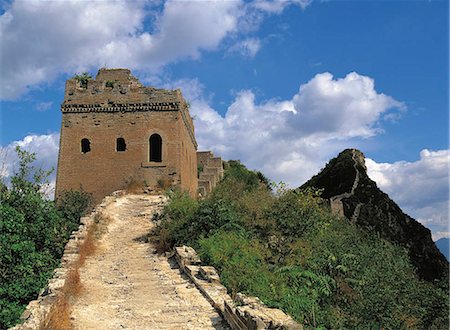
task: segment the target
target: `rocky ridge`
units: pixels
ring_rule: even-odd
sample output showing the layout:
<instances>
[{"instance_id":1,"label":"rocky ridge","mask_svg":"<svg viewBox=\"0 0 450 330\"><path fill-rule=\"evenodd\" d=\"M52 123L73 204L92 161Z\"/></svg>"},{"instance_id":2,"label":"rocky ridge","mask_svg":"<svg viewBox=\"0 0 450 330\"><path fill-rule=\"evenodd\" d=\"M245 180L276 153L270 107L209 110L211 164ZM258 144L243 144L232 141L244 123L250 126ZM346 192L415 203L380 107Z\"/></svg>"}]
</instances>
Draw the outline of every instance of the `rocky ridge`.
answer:
<instances>
[{"instance_id":1,"label":"rocky ridge","mask_svg":"<svg viewBox=\"0 0 450 330\"><path fill-rule=\"evenodd\" d=\"M335 213L343 216L364 229L378 233L380 237L406 248L412 263L415 267L419 276L428 281L438 280L444 277L448 277L448 262L438 249L432 240L430 230L403 212L397 204L378 188L375 182L368 177L364 155L361 151L354 149L346 149L328 163L323 170L299 188L313 187L323 189L322 197L329 200L331 209Z\"/></svg>"}]
</instances>

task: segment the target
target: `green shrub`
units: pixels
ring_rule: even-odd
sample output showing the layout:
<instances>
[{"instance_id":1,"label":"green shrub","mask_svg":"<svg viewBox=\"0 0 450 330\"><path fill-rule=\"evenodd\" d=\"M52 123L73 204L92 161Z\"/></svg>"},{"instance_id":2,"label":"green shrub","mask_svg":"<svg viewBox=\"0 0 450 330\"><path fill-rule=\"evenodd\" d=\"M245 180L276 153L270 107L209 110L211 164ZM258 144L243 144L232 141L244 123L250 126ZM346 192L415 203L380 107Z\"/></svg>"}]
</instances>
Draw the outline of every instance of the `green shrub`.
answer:
<instances>
[{"instance_id":1,"label":"green shrub","mask_svg":"<svg viewBox=\"0 0 450 330\"><path fill-rule=\"evenodd\" d=\"M92 194L86 192L82 190L80 191L70 190L68 191L64 191L58 198L57 203L57 207L63 219L68 223L70 232L71 231L75 230L78 226L80 218L85 215L87 211L91 208L93 200Z\"/></svg>"},{"instance_id":2,"label":"green shrub","mask_svg":"<svg viewBox=\"0 0 450 330\"><path fill-rule=\"evenodd\" d=\"M175 245L190 244L197 247L197 240L202 237L207 237L213 234L221 228L236 230L242 229L242 224L229 203L223 200L212 200L208 199L200 202L194 200L184 193L175 193L170 198L170 202L165 208L162 216L158 216L154 219L159 223L156 233L164 232L166 243L162 244L168 248L172 248Z\"/></svg>"},{"instance_id":3,"label":"green shrub","mask_svg":"<svg viewBox=\"0 0 450 330\"><path fill-rule=\"evenodd\" d=\"M193 215L198 208L198 202L190 197L187 193L182 192L175 190L177 191L168 191L169 203L165 205L162 213L154 215L153 221L157 223L157 226L155 230L156 235L158 238L157 250L161 253L169 250L175 245L185 244L185 240L183 236L185 234Z\"/></svg>"},{"instance_id":4,"label":"green shrub","mask_svg":"<svg viewBox=\"0 0 450 330\"><path fill-rule=\"evenodd\" d=\"M88 81L92 79L92 77L88 72L84 72L80 74L75 74L73 77L79 84L82 88L87 88Z\"/></svg>"},{"instance_id":5,"label":"green shrub","mask_svg":"<svg viewBox=\"0 0 450 330\"><path fill-rule=\"evenodd\" d=\"M329 222L330 214L320 206L321 200L317 193L312 191L300 191L298 192L290 190L280 196L272 206L266 213L266 217L272 221L275 225L279 234L290 239L295 239L303 236L308 231L312 231Z\"/></svg>"},{"instance_id":6,"label":"green shrub","mask_svg":"<svg viewBox=\"0 0 450 330\"><path fill-rule=\"evenodd\" d=\"M169 248L176 244L186 244L198 249L203 261L214 266L219 270L222 281L231 294L242 292L257 296L269 306L280 308L291 315L307 328L330 329L447 329L449 316L448 281L432 284L418 280L407 254L403 249L357 227L345 219L333 216L320 197L320 191L306 190L287 190L283 185L274 194L264 178L235 161L226 163L224 178L208 198L198 203L186 196L173 196L161 217L160 228Z\"/></svg>"},{"instance_id":7,"label":"green shrub","mask_svg":"<svg viewBox=\"0 0 450 330\"><path fill-rule=\"evenodd\" d=\"M258 172L250 171L238 161L231 160L225 163L225 171L223 180L220 183L213 191L211 198L216 200L221 199L229 201L233 203L235 202L247 192L253 191L261 185L267 186L267 179L261 174L258 175Z\"/></svg>"},{"instance_id":8,"label":"green shrub","mask_svg":"<svg viewBox=\"0 0 450 330\"><path fill-rule=\"evenodd\" d=\"M50 171L44 171L34 168L31 164L35 159L35 155L17 148L19 159L18 171L11 178L11 184L9 188L5 183L0 183L0 328L4 329L14 325L18 320L26 305L30 300L35 299L39 292L45 285L48 279L59 263L66 243L72 231L77 228L80 216L84 212L88 202L88 198L84 193L70 192L64 195L58 208L56 207L54 202L47 199L43 192Z\"/></svg>"},{"instance_id":9,"label":"green shrub","mask_svg":"<svg viewBox=\"0 0 450 330\"><path fill-rule=\"evenodd\" d=\"M262 245L256 240L249 239L245 234L237 232L231 232L219 231L208 238L200 239L199 244L200 245L199 252L202 259L208 264L215 266L219 270L223 284L227 287L232 294L239 292L248 293L259 296L262 300L267 296L269 288L274 286L275 278L265 261Z\"/></svg>"}]
</instances>

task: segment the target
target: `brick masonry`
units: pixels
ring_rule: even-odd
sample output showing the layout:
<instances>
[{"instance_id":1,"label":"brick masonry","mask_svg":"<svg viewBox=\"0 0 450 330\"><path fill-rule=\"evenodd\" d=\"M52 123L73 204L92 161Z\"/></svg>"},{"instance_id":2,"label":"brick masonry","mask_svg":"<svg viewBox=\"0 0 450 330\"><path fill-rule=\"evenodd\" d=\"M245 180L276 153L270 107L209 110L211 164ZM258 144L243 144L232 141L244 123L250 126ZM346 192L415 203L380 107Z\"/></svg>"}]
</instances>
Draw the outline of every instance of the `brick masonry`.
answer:
<instances>
[{"instance_id":1,"label":"brick masonry","mask_svg":"<svg viewBox=\"0 0 450 330\"><path fill-rule=\"evenodd\" d=\"M212 191L219 181L223 178L224 172L222 159L219 157L215 157L211 151L198 151L197 154L197 161L199 168L199 173L198 190L200 197L206 197Z\"/></svg>"},{"instance_id":2,"label":"brick masonry","mask_svg":"<svg viewBox=\"0 0 450 330\"><path fill-rule=\"evenodd\" d=\"M72 189L77 190L82 189L93 194L96 202L114 191L125 188L131 184L146 185L152 187L172 185L177 186L186 191L193 197L197 197L198 189L196 143L193 122L189 112L189 107L179 90L167 90L144 86L126 69L100 69L95 79L90 80L84 85L75 79L67 79L64 100L61 106L62 118L56 189L56 197L64 191ZM150 137L154 134L161 135L162 141L161 162L150 161ZM124 138L126 146L125 151L116 151L117 138ZM83 153L81 139L89 140L90 151Z\"/></svg>"}]
</instances>

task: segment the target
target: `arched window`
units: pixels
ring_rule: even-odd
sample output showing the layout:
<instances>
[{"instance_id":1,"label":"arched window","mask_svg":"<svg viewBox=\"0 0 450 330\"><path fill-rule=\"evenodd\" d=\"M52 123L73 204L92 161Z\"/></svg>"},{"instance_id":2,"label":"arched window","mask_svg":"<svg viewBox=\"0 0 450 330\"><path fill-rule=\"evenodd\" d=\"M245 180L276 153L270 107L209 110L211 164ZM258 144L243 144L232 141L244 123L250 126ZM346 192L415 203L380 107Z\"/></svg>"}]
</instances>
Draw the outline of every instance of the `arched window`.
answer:
<instances>
[{"instance_id":1,"label":"arched window","mask_svg":"<svg viewBox=\"0 0 450 330\"><path fill-rule=\"evenodd\" d=\"M81 152L83 153L87 153L91 151L90 144L90 143L89 139L85 138L84 137L81 141Z\"/></svg>"},{"instance_id":2,"label":"arched window","mask_svg":"<svg viewBox=\"0 0 450 330\"><path fill-rule=\"evenodd\" d=\"M120 137L121 138L117 138L116 143L116 151L120 152L121 151L126 151L126 144L125 139Z\"/></svg>"},{"instance_id":3,"label":"arched window","mask_svg":"<svg viewBox=\"0 0 450 330\"><path fill-rule=\"evenodd\" d=\"M152 134L149 140L149 161L152 162L161 162L162 160L162 140L161 136L157 134Z\"/></svg>"}]
</instances>

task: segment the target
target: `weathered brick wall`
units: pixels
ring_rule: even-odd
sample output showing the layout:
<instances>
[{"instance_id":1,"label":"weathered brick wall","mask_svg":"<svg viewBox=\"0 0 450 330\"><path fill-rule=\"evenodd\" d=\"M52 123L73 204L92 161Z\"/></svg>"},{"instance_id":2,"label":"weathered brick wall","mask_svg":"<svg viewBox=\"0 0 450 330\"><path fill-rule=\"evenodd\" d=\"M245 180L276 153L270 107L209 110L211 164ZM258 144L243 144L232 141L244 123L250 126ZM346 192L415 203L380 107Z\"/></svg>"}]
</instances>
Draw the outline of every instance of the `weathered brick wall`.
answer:
<instances>
[{"instance_id":1,"label":"weathered brick wall","mask_svg":"<svg viewBox=\"0 0 450 330\"><path fill-rule=\"evenodd\" d=\"M197 154L197 161L200 166L204 168L205 167L206 167L208 160L213 157L213 153L210 151L198 151Z\"/></svg>"},{"instance_id":2,"label":"weathered brick wall","mask_svg":"<svg viewBox=\"0 0 450 330\"><path fill-rule=\"evenodd\" d=\"M223 165L222 159L219 157L215 157L211 151L198 151L196 155L197 159L197 163L200 167L200 172L198 182L198 192L200 197L206 197L215 187L222 178L224 174Z\"/></svg>"},{"instance_id":3,"label":"weathered brick wall","mask_svg":"<svg viewBox=\"0 0 450 330\"><path fill-rule=\"evenodd\" d=\"M181 119L178 124L180 126L178 131L180 132L180 139L181 150L179 154L180 173L181 185L182 189L188 191L192 197L197 197L198 184L197 173L197 168L196 149L193 143L190 142L191 140L189 133L189 130L183 129L184 122ZM187 115L189 113L186 113L185 118L191 119L191 117ZM193 131L193 125L191 121L192 127L192 133Z\"/></svg>"},{"instance_id":4,"label":"weathered brick wall","mask_svg":"<svg viewBox=\"0 0 450 330\"><path fill-rule=\"evenodd\" d=\"M56 189L57 196L64 190L81 188L94 194L95 202L116 190L123 189L132 181L154 187L162 182L176 185L190 193L193 198L197 196L197 171L196 144L192 119L189 114L188 107L179 90L161 90L144 86L125 69L101 69L95 80L90 80L84 88L74 79L67 80L65 99L61 107L63 113ZM149 138L154 132L162 136L162 162L149 162ZM116 151L116 138L124 138L126 145L126 151ZM90 141L90 152L81 153L81 141L84 137Z\"/></svg>"}]
</instances>

